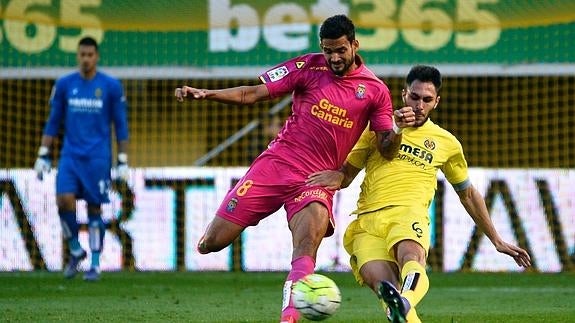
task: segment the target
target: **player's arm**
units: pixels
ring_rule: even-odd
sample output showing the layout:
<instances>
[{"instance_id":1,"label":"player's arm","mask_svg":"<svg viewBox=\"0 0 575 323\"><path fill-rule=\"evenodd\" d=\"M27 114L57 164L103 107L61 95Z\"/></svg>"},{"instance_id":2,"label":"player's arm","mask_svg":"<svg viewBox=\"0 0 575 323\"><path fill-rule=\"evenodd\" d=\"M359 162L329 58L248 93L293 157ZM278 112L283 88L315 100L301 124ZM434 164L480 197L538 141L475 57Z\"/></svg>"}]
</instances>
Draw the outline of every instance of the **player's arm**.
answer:
<instances>
[{"instance_id":1,"label":"player's arm","mask_svg":"<svg viewBox=\"0 0 575 323\"><path fill-rule=\"evenodd\" d=\"M112 88L112 102L113 106L111 110L115 131L116 138L118 145L118 153L123 153L127 154L128 150L128 141L129 133L127 117L127 113L128 105L124 90L120 81L116 80Z\"/></svg>"},{"instance_id":2,"label":"player's arm","mask_svg":"<svg viewBox=\"0 0 575 323\"><path fill-rule=\"evenodd\" d=\"M54 137L49 135L44 134L41 139L41 143L38 152L37 158L34 164L34 169L36 173L39 180L43 180L44 173L50 172L51 166L51 154L50 149L54 141Z\"/></svg>"},{"instance_id":3,"label":"player's arm","mask_svg":"<svg viewBox=\"0 0 575 323\"><path fill-rule=\"evenodd\" d=\"M117 151L118 155L117 164L118 167L125 165L127 168L128 158L128 152L129 142L128 138L123 140L118 140L117 143Z\"/></svg>"},{"instance_id":4,"label":"player's arm","mask_svg":"<svg viewBox=\"0 0 575 323\"><path fill-rule=\"evenodd\" d=\"M55 138L58 134L66 114L66 99L65 94L67 86L63 80L58 80L53 87L49 101L50 107L50 113L43 130L43 135L41 141L41 146L51 148Z\"/></svg>"},{"instance_id":5,"label":"player's arm","mask_svg":"<svg viewBox=\"0 0 575 323\"><path fill-rule=\"evenodd\" d=\"M362 169L358 168L347 162L344 162L344 165L341 167L339 171L343 174L343 179L340 184L340 188L345 188L349 186L361 170Z\"/></svg>"},{"instance_id":6,"label":"player's arm","mask_svg":"<svg viewBox=\"0 0 575 323\"><path fill-rule=\"evenodd\" d=\"M306 183L311 186L321 186L327 189L331 190L335 190L348 187L360 171L361 169L355 167L346 161L342 167L338 170L325 170L313 173L307 177Z\"/></svg>"},{"instance_id":7,"label":"player's arm","mask_svg":"<svg viewBox=\"0 0 575 323\"><path fill-rule=\"evenodd\" d=\"M117 159L116 168L117 176L127 182L129 176L128 159L129 134L127 118L127 108L128 106L126 97L120 81L117 81L113 87L113 106L112 110L117 144Z\"/></svg>"},{"instance_id":8,"label":"player's arm","mask_svg":"<svg viewBox=\"0 0 575 323\"><path fill-rule=\"evenodd\" d=\"M121 153L127 154L128 152L129 141L127 139L125 140L121 140L117 142L118 155L119 154L123 154Z\"/></svg>"},{"instance_id":9,"label":"player's arm","mask_svg":"<svg viewBox=\"0 0 575 323\"><path fill-rule=\"evenodd\" d=\"M228 104L234 104L249 105L264 100L270 99L270 94L266 84L258 84L260 85L246 86L242 86L230 88L213 90L205 89L199 89L187 86L184 86L175 90L175 95L178 101L182 102L187 97L198 100L206 99Z\"/></svg>"},{"instance_id":10,"label":"player's arm","mask_svg":"<svg viewBox=\"0 0 575 323\"><path fill-rule=\"evenodd\" d=\"M65 116L65 98L64 94L65 92L63 82L59 79L53 87L50 98L50 105L51 107L49 116L44 128L43 133L38 151L37 158L34 165L34 170L36 171L38 179L42 180L44 172L49 172L51 168L51 149L56 136L60 130L61 123Z\"/></svg>"},{"instance_id":11,"label":"player's arm","mask_svg":"<svg viewBox=\"0 0 575 323\"><path fill-rule=\"evenodd\" d=\"M52 146L55 139L55 137L48 135L44 134L41 138L41 142L40 147L45 147L49 150Z\"/></svg>"},{"instance_id":12,"label":"player's arm","mask_svg":"<svg viewBox=\"0 0 575 323\"><path fill-rule=\"evenodd\" d=\"M129 141L126 139L117 141L118 145L117 146L118 150L116 167L116 171L117 177L127 182L129 177L128 156L128 145Z\"/></svg>"},{"instance_id":13,"label":"player's arm","mask_svg":"<svg viewBox=\"0 0 575 323\"><path fill-rule=\"evenodd\" d=\"M377 149L385 160L392 160L397 156L402 138L402 132L404 128L415 125L415 114L410 106L404 107L394 111L392 119L393 119L393 127L391 130L376 132L377 144Z\"/></svg>"},{"instance_id":14,"label":"player's arm","mask_svg":"<svg viewBox=\"0 0 575 323\"><path fill-rule=\"evenodd\" d=\"M489 239L495 247L497 251L511 256L519 266L528 267L531 265L530 257L524 249L506 242L501 238L495 228L488 211L484 200L480 193L470 184L466 188L456 191L462 204L475 223L479 228Z\"/></svg>"}]
</instances>

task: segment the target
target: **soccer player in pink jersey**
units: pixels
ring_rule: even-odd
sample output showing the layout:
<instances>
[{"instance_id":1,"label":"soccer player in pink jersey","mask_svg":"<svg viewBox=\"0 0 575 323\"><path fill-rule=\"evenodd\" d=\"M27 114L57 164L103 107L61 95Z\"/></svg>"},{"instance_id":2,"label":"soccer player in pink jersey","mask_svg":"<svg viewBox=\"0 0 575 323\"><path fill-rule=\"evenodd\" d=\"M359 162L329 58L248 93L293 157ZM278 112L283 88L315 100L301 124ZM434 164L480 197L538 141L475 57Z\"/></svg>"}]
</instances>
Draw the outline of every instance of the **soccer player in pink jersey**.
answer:
<instances>
[{"instance_id":1,"label":"soccer player in pink jersey","mask_svg":"<svg viewBox=\"0 0 575 323\"><path fill-rule=\"evenodd\" d=\"M396 156L400 143L398 133L400 128L412 126L415 121L415 115L410 107L393 112L390 93L386 85L369 70L357 54L359 43L355 36L355 25L346 15L336 15L325 20L319 30L321 52L303 55L287 61L267 71L259 77L263 84L214 90L201 89L185 86L175 89L175 97L182 102L187 96L197 100L206 99L231 104L252 104L259 101L272 99L291 93L293 98L292 113L281 130L265 151L255 159L247 172L234 188L229 191L198 244L198 251L203 254L220 251L231 243L247 226L254 226L283 206L286 212L293 245L291 268L284 286L281 322L296 322L299 316L291 301L292 283L314 272L317 251L323 238L333 234L334 226L332 203L335 191L318 186L308 186L306 182L308 175L321 170L338 170L367 125L376 133L378 149L384 158L391 160ZM397 114L399 122L393 120L392 113Z\"/></svg>"}]
</instances>

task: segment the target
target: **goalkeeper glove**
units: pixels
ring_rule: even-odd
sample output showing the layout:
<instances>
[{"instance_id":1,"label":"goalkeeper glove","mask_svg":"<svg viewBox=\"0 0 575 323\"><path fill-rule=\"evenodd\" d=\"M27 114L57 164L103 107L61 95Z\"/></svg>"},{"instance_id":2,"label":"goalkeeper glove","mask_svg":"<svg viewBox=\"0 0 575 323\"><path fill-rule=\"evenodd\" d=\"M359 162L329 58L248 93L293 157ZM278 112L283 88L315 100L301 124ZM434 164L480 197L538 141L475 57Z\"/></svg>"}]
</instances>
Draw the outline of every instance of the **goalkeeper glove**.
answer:
<instances>
[{"instance_id":1,"label":"goalkeeper glove","mask_svg":"<svg viewBox=\"0 0 575 323\"><path fill-rule=\"evenodd\" d=\"M38 157L35 162L34 167L35 172L37 173L37 177L39 180L43 180L43 177L44 173L49 173L51 169L51 160L49 156L49 151L48 147L42 146L41 145L38 151Z\"/></svg>"},{"instance_id":2,"label":"goalkeeper glove","mask_svg":"<svg viewBox=\"0 0 575 323\"><path fill-rule=\"evenodd\" d=\"M129 171L127 162L128 158L127 154L125 153L119 153L118 156L116 170L117 177L125 181L127 181L129 177Z\"/></svg>"}]
</instances>

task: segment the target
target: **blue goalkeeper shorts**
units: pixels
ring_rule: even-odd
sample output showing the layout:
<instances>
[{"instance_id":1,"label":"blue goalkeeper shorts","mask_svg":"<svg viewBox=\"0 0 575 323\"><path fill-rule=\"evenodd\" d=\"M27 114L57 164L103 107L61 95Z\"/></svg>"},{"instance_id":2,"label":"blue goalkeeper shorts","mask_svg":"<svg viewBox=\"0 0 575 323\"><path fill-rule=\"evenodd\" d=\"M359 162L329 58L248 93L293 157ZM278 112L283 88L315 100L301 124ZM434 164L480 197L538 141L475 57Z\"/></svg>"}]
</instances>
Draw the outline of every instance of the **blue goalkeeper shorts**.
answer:
<instances>
[{"instance_id":1,"label":"blue goalkeeper shorts","mask_svg":"<svg viewBox=\"0 0 575 323\"><path fill-rule=\"evenodd\" d=\"M64 155L59 161L58 168L58 172L56 176L56 191L57 195L73 193L77 199L82 199L91 204L101 204L109 202L109 194L111 179L111 162L109 159L97 158L71 158Z\"/></svg>"}]
</instances>

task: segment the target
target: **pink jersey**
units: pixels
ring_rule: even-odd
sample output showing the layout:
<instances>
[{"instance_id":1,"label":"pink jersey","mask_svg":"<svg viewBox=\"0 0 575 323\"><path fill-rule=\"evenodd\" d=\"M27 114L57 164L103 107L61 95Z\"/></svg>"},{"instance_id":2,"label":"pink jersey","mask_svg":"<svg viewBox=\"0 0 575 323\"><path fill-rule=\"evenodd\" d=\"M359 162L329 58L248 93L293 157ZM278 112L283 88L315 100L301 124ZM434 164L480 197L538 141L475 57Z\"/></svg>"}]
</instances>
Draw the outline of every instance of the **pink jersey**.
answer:
<instances>
[{"instance_id":1,"label":"pink jersey","mask_svg":"<svg viewBox=\"0 0 575 323\"><path fill-rule=\"evenodd\" d=\"M388 87L379 79L362 63L351 73L342 77L335 75L330 69L322 53L320 53L303 55L287 61L262 74L260 78L267 87L273 99L293 92L292 113L279 133L264 154L273 154L307 175L315 171L339 168L369 122L372 131L383 131L392 129L392 101Z\"/></svg>"},{"instance_id":2,"label":"pink jersey","mask_svg":"<svg viewBox=\"0 0 575 323\"><path fill-rule=\"evenodd\" d=\"M288 61L264 73L260 78L266 85L272 98L293 93L292 114L278 135L270 144L269 148L258 157L235 187L229 191L217 211L217 215L244 227L257 225L259 221L273 213L283 205L289 222L294 215L312 202L322 203L327 208L331 224L324 235L328 236L333 233L335 222L333 218L332 207L334 191L306 184L307 176L316 171L339 169L369 121L373 131L392 130L392 106L390 94L387 86L362 64L353 72L343 77L336 76L329 68L322 54L309 54Z\"/></svg>"}]
</instances>

